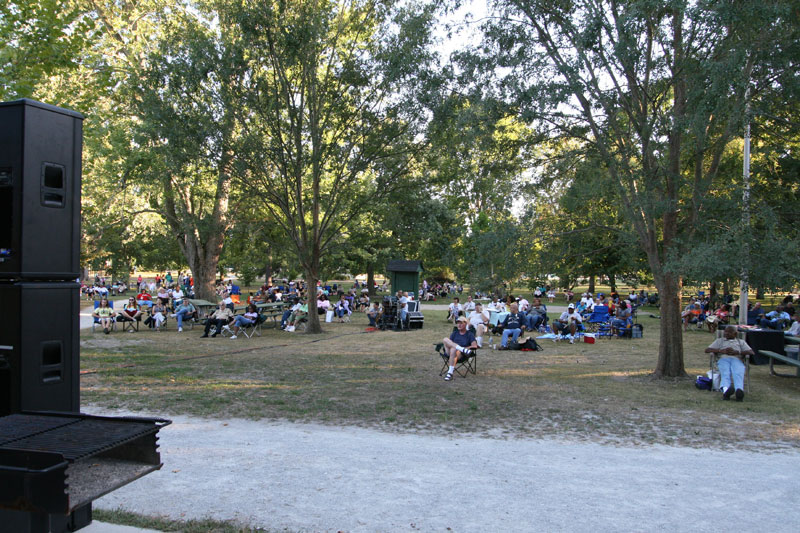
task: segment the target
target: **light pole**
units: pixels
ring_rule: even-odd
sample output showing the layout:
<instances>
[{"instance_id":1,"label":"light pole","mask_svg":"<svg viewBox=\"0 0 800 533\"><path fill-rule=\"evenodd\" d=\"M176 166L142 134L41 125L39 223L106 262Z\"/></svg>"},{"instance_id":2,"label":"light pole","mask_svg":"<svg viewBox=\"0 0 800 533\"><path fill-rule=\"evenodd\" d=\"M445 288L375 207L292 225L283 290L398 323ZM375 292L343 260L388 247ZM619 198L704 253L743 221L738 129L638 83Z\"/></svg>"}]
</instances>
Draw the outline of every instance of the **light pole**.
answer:
<instances>
[{"instance_id":1,"label":"light pole","mask_svg":"<svg viewBox=\"0 0 800 533\"><path fill-rule=\"evenodd\" d=\"M743 168L743 186L742 209L742 225L745 230L749 228L750 222L750 112L750 87L748 86L745 93L745 122ZM742 256L743 260L740 285L739 312L739 325L747 325L748 290L749 286L748 271L747 262L749 258L749 242L745 239Z\"/></svg>"}]
</instances>

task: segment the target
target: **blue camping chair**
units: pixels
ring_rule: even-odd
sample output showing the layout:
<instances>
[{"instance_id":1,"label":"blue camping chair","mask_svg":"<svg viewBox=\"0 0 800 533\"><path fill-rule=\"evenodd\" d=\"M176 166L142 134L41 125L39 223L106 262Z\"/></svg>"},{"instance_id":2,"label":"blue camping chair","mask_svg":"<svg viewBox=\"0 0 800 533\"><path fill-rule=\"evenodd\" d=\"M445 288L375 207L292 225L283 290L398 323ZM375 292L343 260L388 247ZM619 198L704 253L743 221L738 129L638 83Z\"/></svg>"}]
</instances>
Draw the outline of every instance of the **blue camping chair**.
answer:
<instances>
[{"instance_id":1,"label":"blue camping chair","mask_svg":"<svg viewBox=\"0 0 800 533\"><path fill-rule=\"evenodd\" d=\"M100 325L100 321L97 317L93 317L92 330L94 334L96 327ZM116 330L116 315L112 319L112 331ZM100 300L94 300L94 310L100 307ZM108 300L109 306L113 311L114 305L113 300Z\"/></svg>"},{"instance_id":2,"label":"blue camping chair","mask_svg":"<svg viewBox=\"0 0 800 533\"><path fill-rule=\"evenodd\" d=\"M596 332L600 332L602 335L601 328L610 332L610 321L611 319L608 306L595 306L589 318L585 321L587 331Z\"/></svg>"}]
</instances>

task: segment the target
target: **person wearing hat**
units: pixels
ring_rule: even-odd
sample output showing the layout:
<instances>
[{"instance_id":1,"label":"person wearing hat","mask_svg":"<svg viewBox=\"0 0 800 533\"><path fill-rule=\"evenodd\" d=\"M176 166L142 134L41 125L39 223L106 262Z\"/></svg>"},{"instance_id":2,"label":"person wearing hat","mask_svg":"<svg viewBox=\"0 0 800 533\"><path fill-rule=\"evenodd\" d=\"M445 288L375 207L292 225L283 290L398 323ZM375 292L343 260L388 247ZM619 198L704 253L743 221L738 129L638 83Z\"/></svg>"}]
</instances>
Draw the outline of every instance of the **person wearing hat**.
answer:
<instances>
[{"instance_id":1,"label":"person wearing hat","mask_svg":"<svg viewBox=\"0 0 800 533\"><path fill-rule=\"evenodd\" d=\"M452 332L449 338L443 338L443 344L449 356L448 364L449 368L443 380L450 382L453 378L455 367L459 358L463 355L468 356L472 354L477 348L477 343L475 335L467 329L468 323L467 317L459 316L456 320L456 330Z\"/></svg>"},{"instance_id":2,"label":"person wearing hat","mask_svg":"<svg viewBox=\"0 0 800 533\"><path fill-rule=\"evenodd\" d=\"M570 341L570 344L574 344L574 337L577 331L578 325L582 323L582 316L576 311L574 303L570 303L567 308L553 324L553 330L556 336L555 340L565 337L564 332L569 331L568 337Z\"/></svg>"}]
</instances>

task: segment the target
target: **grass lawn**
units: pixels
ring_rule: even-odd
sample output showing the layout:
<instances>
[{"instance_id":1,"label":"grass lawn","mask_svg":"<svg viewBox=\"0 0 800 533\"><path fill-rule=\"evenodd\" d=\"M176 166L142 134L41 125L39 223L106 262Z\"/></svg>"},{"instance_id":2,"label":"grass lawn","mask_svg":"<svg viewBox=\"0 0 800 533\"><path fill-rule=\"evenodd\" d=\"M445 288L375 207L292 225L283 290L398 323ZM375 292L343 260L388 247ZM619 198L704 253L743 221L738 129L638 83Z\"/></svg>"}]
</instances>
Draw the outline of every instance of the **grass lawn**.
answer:
<instances>
[{"instance_id":1,"label":"grass lawn","mask_svg":"<svg viewBox=\"0 0 800 533\"><path fill-rule=\"evenodd\" d=\"M776 449L800 446L800 380L770 377L766 366L751 367L751 391L742 403L721 401L718 394L696 390L692 377L706 371L709 360L703 350L712 340L710 333L691 331L684 335L687 371L692 379L654 381L649 378L657 357L658 320L641 311L639 322L645 326L643 340L604 339L593 345L543 342L544 352L481 350L477 375L447 383L438 376L441 363L432 346L451 331L443 311L426 311L424 329L410 332L365 332L366 316L357 313L350 324L326 324L322 335L312 336L265 329L262 337L201 339L202 329L177 333L172 321L168 332L84 333L81 338L82 404L167 415L182 414L222 418L277 419L375 427L395 431L458 432L496 436L557 437L611 443L643 444L660 443L677 445Z\"/></svg>"}]
</instances>

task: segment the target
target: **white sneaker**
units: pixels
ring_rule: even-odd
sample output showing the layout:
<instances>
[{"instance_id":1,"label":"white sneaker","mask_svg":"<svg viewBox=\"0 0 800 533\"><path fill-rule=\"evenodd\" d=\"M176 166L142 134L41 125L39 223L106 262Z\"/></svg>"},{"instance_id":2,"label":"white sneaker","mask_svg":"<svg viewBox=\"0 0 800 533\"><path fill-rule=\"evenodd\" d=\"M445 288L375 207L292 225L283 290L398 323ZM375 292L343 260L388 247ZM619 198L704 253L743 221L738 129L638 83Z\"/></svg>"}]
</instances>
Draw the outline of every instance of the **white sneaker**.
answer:
<instances>
[{"instance_id":1,"label":"white sneaker","mask_svg":"<svg viewBox=\"0 0 800 533\"><path fill-rule=\"evenodd\" d=\"M237 335L233 335L229 338L234 339L238 338L237 337Z\"/></svg>"},{"instance_id":2,"label":"white sneaker","mask_svg":"<svg viewBox=\"0 0 800 533\"><path fill-rule=\"evenodd\" d=\"M177 316L175 315L177 314L173 313L169 315L170 317L174 318Z\"/></svg>"},{"instance_id":3,"label":"white sneaker","mask_svg":"<svg viewBox=\"0 0 800 533\"><path fill-rule=\"evenodd\" d=\"M179 327L178 330L178 332L182 332L183 331L182 327Z\"/></svg>"},{"instance_id":4,"label":"white sneaker","mask_svg":"<svg viewBox=\"0 0 800 533\"><path fill-rule=\"evenodd\" d=\"M574 344L574 337L570 336L569 341L570 344Z\"/></svg>"},{"instance_id":5,"label":"white sneaker","mask_svg":"<svg viewBox=\"0 0 800 533\"><path fill-rule=\"evenodd\" d=\"M226 324L226 325L223 326L223 329L228 331L232 331L231 330L230 326Z\"/></svg>"}]
</instances>

